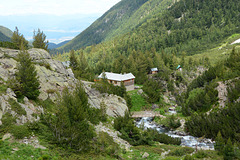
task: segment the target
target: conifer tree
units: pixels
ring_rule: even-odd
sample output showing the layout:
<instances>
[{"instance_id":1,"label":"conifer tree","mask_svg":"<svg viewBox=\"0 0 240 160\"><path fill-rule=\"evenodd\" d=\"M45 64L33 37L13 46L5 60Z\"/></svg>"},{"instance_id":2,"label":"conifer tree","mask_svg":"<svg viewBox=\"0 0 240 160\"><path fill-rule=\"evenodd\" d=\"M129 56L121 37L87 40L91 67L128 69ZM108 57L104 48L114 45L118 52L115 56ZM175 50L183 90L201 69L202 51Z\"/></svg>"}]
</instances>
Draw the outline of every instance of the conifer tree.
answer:
<instances>
[{"instance_id":1,"label":"conifer tree","mask_svg":"<svg viewBox=\"0 0 240 160\"><path fill-rule=\"evenodd\" d=\"M48 51L48 41L46 39L46 35L38 29L37 34L35 30L34 29L33 36L33 40L34 40L32 44L33 44L34 48L40 48L44 49Z\"/></svg>"},{"instance_id":2,"label":"conifer tree","mask_svg":"<svg viewBox=\"0 0 240 160\"><path fill-rule=\"evenodd\" d=\"M40 93L39 90L39 83L37 73L34 65L28 52L24 50L23 43L19 54L18 55L18 59L19 63L17 66L17 70L15 74L16 80L19 83L15 85L19 87L18 88L14 88L14 85L13 87L18 97L22 96L23 95L29 98L30 99L36 99Z\"/></svg>"},{"instance_id":3,"label":"conifer tree","mask_svg":"<svg viewBox=\"0 0 240 160\"><path fill-rule=\"evenodd\" d=\"M71 67L73 71L78 69L79 65L77 58L75 55L75 54L74 50L71 50L70 53L70 67Z\"/></svg>"},{"instance_id":4,"label":"conifer tree","mask_svg":"<svg viewBox=\"0 0 240 160\"><path fill-rule=\"evenodd\" d=\"M90 109L87 96L83 87L81 83L77 83L74 91L69 91L67 87L63 92L61 97L58 100L58 109L55 116L50 116L50 118L47 117L47 122L52 130L55 137L59 144L65 147L73 149L76 151L89 151L92 138L95 136L94 127L89 124L89 120L96 118L94 117L90 117L92 114L89 113L91 109Z\"/></svg>"},{"instance_id":5,"label":"conifer tree","mask_svg":"<svg viewBox=\"0 0 240 160\"><path fill-rule=\"evenodd\" d=\"M220 152L218 153L222 153L222 152L224 148L224 146L225 144L220 131L219 131L215 140L216 142L214 146L214 149L218 151Z\"/></svg>"},{"instance_id":6,"label":"conifer tree","mask_svg":"<svg viewBox=\"0 0 240 160\"><path fill-rule=\"evenodd\" d=\"M16 27L14 32L13 33L12 37L11 38L12 43L16 45L15 46L18 48L16 49L20 49L22 44L24 47L24 48L28 48L28 42L24 37L19 31L17 27Z\"/></svg>"},{"instance_id":7,"label":"conifer tree","mask_svg":"<svg viewBox=\"0 0 240 160\"><path fill-rule=\"evenodd\" d=\"M224 148L224 153L223 151L224 155L224 160L233 160L234 156L234 149L230 138L229 138L225 147Z\"/></svg>"}]
</instances>

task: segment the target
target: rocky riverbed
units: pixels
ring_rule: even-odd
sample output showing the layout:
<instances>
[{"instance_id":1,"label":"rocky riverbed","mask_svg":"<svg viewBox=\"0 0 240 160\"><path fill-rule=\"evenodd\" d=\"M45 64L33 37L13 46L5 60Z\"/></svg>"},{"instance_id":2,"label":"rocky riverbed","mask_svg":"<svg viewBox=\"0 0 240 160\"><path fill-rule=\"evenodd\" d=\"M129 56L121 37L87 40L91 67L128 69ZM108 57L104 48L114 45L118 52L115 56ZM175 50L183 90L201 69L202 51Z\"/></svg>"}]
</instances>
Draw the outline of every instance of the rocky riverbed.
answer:
<instances>
[{"instance_id":1,"label":"rocky riverbed","mask_svg":"<svg viewBox=\"0 0 240 160\"><path fill-rule=\"evenodd\" d=\"M148 117L144 117L141 119L136 121L136 125L139 127L150 128L155 129L161 133L164 133L172 137L176 138L180 138L181 140L181 146L185 146L195 148L206 150L214 150L214 141L210 140L212 139L200 138L194 137L182 131L170 131L165 128L164 127L153 122L153 119Z\"/></svg>"}]
</instances>

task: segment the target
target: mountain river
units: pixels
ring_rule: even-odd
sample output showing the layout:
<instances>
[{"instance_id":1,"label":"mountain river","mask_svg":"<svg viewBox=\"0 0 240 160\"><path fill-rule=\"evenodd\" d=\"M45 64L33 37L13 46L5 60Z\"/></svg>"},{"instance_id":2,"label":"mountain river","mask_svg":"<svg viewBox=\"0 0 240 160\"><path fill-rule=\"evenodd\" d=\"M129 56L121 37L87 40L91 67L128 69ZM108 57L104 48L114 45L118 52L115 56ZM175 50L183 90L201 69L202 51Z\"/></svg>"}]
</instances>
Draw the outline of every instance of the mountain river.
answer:
<instances>
[{"instance_id":1,"label":"mountain river","mask_svg":"<svg viewBox=\"0 0 240 160\"><path fill-rule=\"evenodd\" d=\"M150 128L155 129L161 133L164 133L172 137L176 138L180 138L181 140L181 146L186 146L194 148L209 150L214 150L214 143L210 140L212 139L206 139L200 140L199 138L188 135L179 135L173 132L174 131L169 131L167 130L163 127L159 125L157 125L153 122L153 118L149 117L144 117L140 119L142 120L136 122L137 127L143 126L145 129Z\"/></svg>"}]
</instances>

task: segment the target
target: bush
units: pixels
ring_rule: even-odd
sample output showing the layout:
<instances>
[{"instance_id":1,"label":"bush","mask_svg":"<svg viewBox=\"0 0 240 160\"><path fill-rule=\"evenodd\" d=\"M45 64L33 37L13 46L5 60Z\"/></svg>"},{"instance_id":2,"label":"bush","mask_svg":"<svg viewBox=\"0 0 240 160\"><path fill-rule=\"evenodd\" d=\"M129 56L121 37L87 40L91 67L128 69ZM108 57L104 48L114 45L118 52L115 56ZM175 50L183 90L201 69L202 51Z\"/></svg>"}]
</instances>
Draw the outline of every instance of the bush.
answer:
<instances>
[{"instance_id":1,"label":"bush","mask_svg":"<svg viewBox=\"0 0 240 160\"><path fill-rule=\"evenodd\" d=\"M48 155L44 155L40 157L39 156L38 160L50 160L52 158Z\"/></svg>"},{"instance_id":2,"label":"bush","mask_svg":"<svg viewBox=\"0 0 240 160\"><path fill-rule=\"evenodd\" d=\"M30 135L30 133L27 126L26 125L22 125L18 126L16 125L12 127L11 132L13 136L17 139L23 139L25 137L29 137Z\"/></svg>"},{"instance_id":3,"label":"bush","mask_svg":"<svg viewBox=\"0 0 240 160\"><path fill-rule=\"evenodd\" d=\"M188 154L190 154L194 152L194 149L189 147L180 147L182 148L177 148L171 151L170 151L168 155L175 156L182 156Z\"/></svg>"},{"instance_id":4,"label":"bush","mask_svg":"<svg viewBox=\"0 0 240 160\"><path fill-rule=\"evenodd\" d=\"M96 154L100 154L104 156L108 155L113 157L117 157L118 153L120 152L120 148L117 143L114 142L112 137L107 134L109 133L103 132L99 132L98 138L96 143L94 145L94 150Z\"/></svg>"},{"instance_id":5,"label":"bush","mask_svg":"<svg viewBox=\"0 0 240 160\"><path fill-rule=\"evenodd\" d=\"M184 158L184 160L194 160L194 158L190 155L186 155Z\"/></svg>"},{"instance_id":6,"label":"bush","mask_svg":"<svg viewBox=\"0 0 240 160\"><path fill-rule=\"evenodd\" d=\"M196 158L207 158L208 156L208 155L205 151L201 150L200 150L196 153L195 154Z\"/></svg>"},{"instance_id":7,"label":"bush","mask_svg":"<svg viewBox=\"0 0 240 160\"><path fill-rule=\"evenodd\" d=\"M4 135L5 133L9 132L9 131L14 124L15 124L16 120L16 118L14 118L11 114L7 112L7 113L4 114L1 120L2 121L2 125L0 125L0 136Z\"/></svg>"},{"instance_id":8,"label":"bush","mask_svg":"<svg viewBox=\"0 0 240 160\"><path fill-rule=\"evenodd\" d=\"M11 109L17 113L17 114L22 115L26 115L26 113L25 109L23 109L19 103L14 100L15 99L10 98L8 101L11 106Z\"/></svg>"},{"instance_id":9,"label":"bush","mask_svg":"<svg viewBox=\"0 0 240 160\"><path fill-rule=\"evenodd\" d=\"M153 129L148 129L149 134L153 137L153 140L161 143L167 144L180 145L181 143L181 139L179 138L174 138L163 133L159 133L157 130Z\"/></svg>"}]
</instances>

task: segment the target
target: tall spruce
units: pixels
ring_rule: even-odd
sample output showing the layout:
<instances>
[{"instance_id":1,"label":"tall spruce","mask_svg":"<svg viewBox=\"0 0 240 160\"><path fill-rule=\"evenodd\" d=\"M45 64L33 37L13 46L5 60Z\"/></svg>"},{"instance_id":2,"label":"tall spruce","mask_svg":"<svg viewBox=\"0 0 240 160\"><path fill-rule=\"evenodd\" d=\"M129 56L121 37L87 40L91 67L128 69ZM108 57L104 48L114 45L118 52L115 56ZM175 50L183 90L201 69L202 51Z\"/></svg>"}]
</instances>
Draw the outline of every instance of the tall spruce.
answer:
<instances>
[{"instance_id":1,"label":"tall spruce","mask_svg":"<svg viewBox=\"0 0 240 160\"><path fill-rule=\"evenodd\" d=\"M88 98L82 85L83 84L77 83L74 91L70 91L66 88L63 92L61 97L58 100L58 108L56 112L56 116L52 115L46 118L48 124L53 132L56 141L61 145L66 148L70 148L76 151L85 152L90 150L91 142L95 134L93 126L89 124L89 120L95 118L89 116L93 115L88 113L92 111L88 103Z\"/></svg>"},{"instance_id":2,"label":"tall spruce","mask_svg":"<svg viewBox=\"0 0 240 160\"><path fill-rule=\"evenodd\" d=\"M24 47L24 48L28 48L28 42L24 37L19 31L17 27L16 27L14 32L13 33L12 37L11 38L12 43L18 48L16 49L20 49L22 44Z\"/></svg>"},{"instance_id":3,"label":"tall spruce","mask_svg":"<svg viewBox=\"0 0 240 160\"><path fill-rule=\"evenodd\" d=\"M224 148L224 153L223 151L224 155L224 160L233 160L235 155L234 154L234 148L232 144L231 139L229 138L225 147Z\"/></svg>"},{"instance_id":4,"label":"tall spruce","mask_svg":"<svg viewBox=\"0 0 240 160\"><path fill-rule=\"evenodd\" d=\"M222 154L225 144L220 131L219 131L215 140L216 142L214 145L214 149L218 151L219 151L220 154Z\"/></svg>"},{"instance_id":5,"label":"tall spruce","mask_svg":"<svg viewBox=\"0 0 240 160\"><path fill-rule=\"evenodd\" d=\"M36 99L39 95L40 94L39 89L39 84L40 86L38 79L37 72L33 63L32 62L30 55L24 48L22 43L21 51L18 55L18 59L19 63L17 66L17 70L15 74L16 78L16 80L18 83L18 88L15 88L16 93L18 97L22 96L22 95L27 97L30 99Z\"/></svg>"},{"instance_id":6,"label":"tall spruce","mask_svg":"<svg viewBox=\"0 0 240 160\"><path fill-rule=\"evenodd\" d=\"M48 51L48 41L46 40L46 36L43 32L42 30L42 33L40 29L39 28L36 34L36 32L34 29L33 36L33 41L34 39L33 44L32 42L34 48L40 48L44 49Z\"/></svg>"},{"instance_id":7,"label":"tall spruce","mask_svg":"<svg viewBox=\"0 0 240 160\"><path fill-rule=\"evenodd\" d=\"M79 63L75 54L74 50L71 50L70 55L70 67L71 67L73 71L78 69L79 65Z\"/></svg>"}]
</instances>

